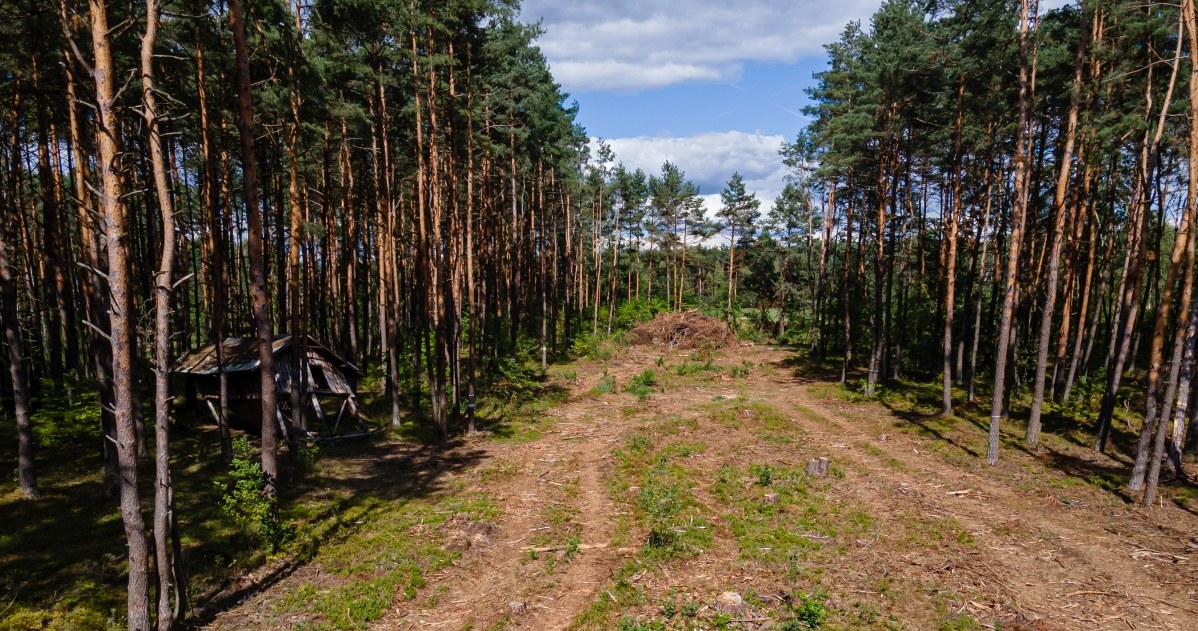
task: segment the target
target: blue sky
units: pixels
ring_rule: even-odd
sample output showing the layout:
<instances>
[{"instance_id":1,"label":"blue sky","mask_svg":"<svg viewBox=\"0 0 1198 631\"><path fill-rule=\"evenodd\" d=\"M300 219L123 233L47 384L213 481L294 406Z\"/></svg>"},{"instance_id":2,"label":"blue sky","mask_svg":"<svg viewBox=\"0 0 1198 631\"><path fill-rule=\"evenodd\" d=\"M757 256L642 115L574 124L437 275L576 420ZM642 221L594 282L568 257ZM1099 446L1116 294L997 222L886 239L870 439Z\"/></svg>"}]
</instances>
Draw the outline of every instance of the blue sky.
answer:
<instances>
[{"instance_id":1,"label":"blue sky","mask_svg":"<svg viewBox=\"0 0 1198 631\"><path fill-rule=\"evenodd\" d=\"M783 142L793 139L805 122L800 111L808 102L804 89L813 84L812 74L827 65L823 45L836 40L849 20L861 20L865 28L882 0L607 0L584 2L573 0L524 0L520 18L529 22L540 20L546 32L538 41L559 84L580 104L579 120L591 136L606 140L624 165L657 174L663 161L669 158L700 186L710 212L718 205L718 193L735 170L740 172L767 210L782 188L786 174L777 152ZM1066 4L1067 0L1043 0L1041 11Z\"/></svg>"},{"instance_id":2,"label":"blue sky","mask_svg":"<svg viewBox=\"0 0 1198 631\"><path fill-rule=\"evenodd\" d=\"M784 171L777 153L783 142L794 137L805 122L800 112L808 101L804 89L812 84L812 74L825 66L823 44L835 40L849 20L870 18L881 0L609 0L587 3L547 0L524 0L521 16L524 21L541 20L546 33L538 41L559 84L580 104L579 120L591 136L606 140L626 166L656 173L665 159L673 161L699 185L711 211L718 202L718 193L735 170L740 172L767 209L783 186Z\"/></svg>"},{"instance_id":3,"label":"blue sky","mask_svg":"<svg viewBox=\"0 0 1198 631\"><path fill-rule=\"evenodd\" d=\"M810 76L824 66L824 59L804 59L792 64L773 62L749 62L745 64L740 79L736 81L694 81L646 91L597 90L571 94L580 101L579 121L593 134L609 138L640 136L686 136L720 130L737 130L748 133L792 136L806 121L801 112L808 99L804 91L811 83Z\"/></svg>"}]
</instances>

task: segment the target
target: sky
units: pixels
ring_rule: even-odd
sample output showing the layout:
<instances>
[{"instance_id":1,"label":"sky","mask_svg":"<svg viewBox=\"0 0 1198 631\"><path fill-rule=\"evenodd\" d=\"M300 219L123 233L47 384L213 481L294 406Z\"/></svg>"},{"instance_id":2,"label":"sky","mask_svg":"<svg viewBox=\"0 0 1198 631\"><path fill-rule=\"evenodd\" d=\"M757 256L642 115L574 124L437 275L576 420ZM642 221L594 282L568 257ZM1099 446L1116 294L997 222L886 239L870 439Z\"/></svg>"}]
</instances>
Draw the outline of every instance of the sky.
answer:
<instances>
[{"instance_id":1,"label":"sky","mask_svg":"<svg viewBox=\"0 0 1198 631\"><path fill-rule=\"evenodd\" d=\"M801 110L809 102L805 90L815 83L812 74L826 68L824 44L836 41L848 22L859 19L866 26L882 0L608 0L585 2L566 0L524 0L520 18L528 23L540 20L545 31L538 42L557 81L579 106L578 120L592 138L603 138L626 167L656 174L665 159L677 164L700 188L710 213L719 206L719 193L735 170L743 175L748 191L755 192L765 213L783 188L786 171L777 152L784 142L791 141L807 121ZM1044 0L1041 10L1065 4L1065 0Z\"/></svg>"},{"instance_id":2,"label":"sky","mask_svg":"<svg viewBox=\"0 0 1198 631\"><path fill-rule=\"evenodd\" d=\"M710 212L718 206L718 194L735 171L739 171L766 211L783 188L785 171L777 152L785 141L792 140L806 121L801 109L809 102L804 90L813 83L812 74L825 67L824 43L835 41L849 20L861 19L866 24L881 0L607 0L600 2L524 0L520 17L529 23L540 19L545 32L538 42L558 83L579 105L578 120L591 136L608 142L624 166L656 174L665 160L676 163L700 188Z\"/></svg>"}]
</instances>

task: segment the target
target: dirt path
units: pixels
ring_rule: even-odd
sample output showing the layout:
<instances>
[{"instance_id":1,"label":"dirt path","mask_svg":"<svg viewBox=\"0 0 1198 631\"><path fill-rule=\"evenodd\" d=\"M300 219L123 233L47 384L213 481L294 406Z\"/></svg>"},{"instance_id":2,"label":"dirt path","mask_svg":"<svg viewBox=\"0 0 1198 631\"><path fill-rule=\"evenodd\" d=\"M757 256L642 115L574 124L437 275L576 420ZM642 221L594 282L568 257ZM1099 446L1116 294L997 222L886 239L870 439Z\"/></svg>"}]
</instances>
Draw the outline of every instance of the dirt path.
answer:
<instances>
[{"instance_id":1,"label":"dirt path","mask_svg":"<svg viewBox=\"0 0 1198 631\"><path fill-rule=\"evenodd\" d=\"M483 542L466 551L458 563L427 578L428 588L381 620L376 629L476 628L558 629L567 627L574 617L592 601L625 551L610 546L618 507L612 501L604 484L614 446L630 429L629 423L616 409L616 402L587 396L585 390L605 373L597 366L581 366L569 402L547 413L551 428L535 442L491 448L492 467L508 473L486 485L488 495L505 510ZM613 363L605 367L618 379L624 379L638 367Z\"/></svg>"},{"instance_id":2,"label":"dirt path","mask_svg":"<svg viewBox=\"0 0 1198 631\"><path fill-rule=\"evenodd\" d=\"M984 427L848 398L839 386L807 379L794 369L788 352L756 345L725 348L706 369L694 371L691 353L641 347L623 350L615 359L569 365L569 400L549 410L533 435L470 439L460 448L460 488L483 495L503 512L489 524L451 517L428 544L439 549L441 537L462 554L455 563L424 575L422 586L397 593L373 629L609 629L619 622L629 629L772 628L795 618L796 595L818 592L836 628L903 630L988 628L1053 630L1138 629L1189 631L1198 627L1198 517L1170 501L1147 511L1125 500L1108 480L1120 480L1126 465L1050 434L1036 455L1006 444L998 467L988 467L977 452L985 443ZM650 557L643 546L648 534L637 484L647 484L646 469L630 470L627 458L633 444L642 452L641 466L679 473L690 514L706 523L707 542L687 553ZM321 584L319 559L218 620L218 628L278 628L287 599L306 584ZM650 367L663 381L646 400L625 392L632 376ZM735 616L719 617L714 598L725 590L744 594L749 605ZM822 480L798 480L809 457L829 456L834 475ZM762 493L800 491L763 507ZM291 626L320 622L323 618L297 616ZM615 393L593 391L612 377ZM783 478L782 485L765 480L771 470Z\"/></svg>"},{"instance_id":3,"label":"dirt path","mask_svg":"<svg viewBox=\"0 0 1198 631\"><path fill-rule=\"evenodd\" d=\"M856 577L894 572L912 585L942 585L962 595L956 611L1038 629L1198 629L1198 578L1190 561L1198 542L1194 517L1171 505L1143 512L1113 494L1050 472L1043 459L1008 447L999 468L990 469L971 451L981 445L981 432L960 431L940 436L910 432L921 419L901 418L874 403L853 403L827 395L828 386L796 379L784 365L787 353L758 346L728 350L722 362L774 367L770 370L754 370L739 380L721 376L708 382L655 395L650 406L657 417L694 415L694 404L737 391L741 397L788 413L810 449L823 452L847 470L845 482L836 487L838 497L879 519L885 529L914 518L958 528L961 545L877 545L845 555L854 568L845 573L830 568L827 575L850 592L870 593L868 581L855 585ZM582 363L570 401L552 412L557 428L537 442L496 451L495 457L514 463L520 473L492 485L490 492L506 509L493 545L467 555L459 565L431 578L424 594L379 628L490 628L565 629L596 598L621 561L621 553L609 546L616 506L602 483L610 468L609 453L632 433L647 426L624 409L628 397L597 398L584 393L600 377L599 366ZM546 524L546 504L570 501L582 550L555 567L529 559L528 542ZM711 451L694 466L711 470L730 452L741 452L750 460L794 460L794 454L732 429L714 435L702 427ZM712 587L753 569L738 564L735 547L717 541L701 560L682 564L678 571L706 576ZM622 383L661 354L634 351L605 367ZM702 588L692 582L658 576L656 592ZM1091 457L1056 445L1052 455L1059 460ZM576 479L574 497L565 499L559 490ZM427 594L444 594L429 604Z\"/></svg>"},{"instance_id":4,"label":"dirt path","mask_svg":"<svg viewBox=\"0 0 1198 631\"><path fill-rule=\"evenodd\" d=\"M781 380L786 389L762 388L751 395L796 412L795 419L817 441L826 444L832 459L861 461L868 472L862 500L877 510L914 503L930 514L948 515L958 520L981 546L976 559L961 571L982 579L993 602L971 604L972 609L983 609L986 604L1011 607L1045 629L1137 628L1186 630L1198 628L1198 574L1189 559L1198 551L1198 531L1195 517L1169 505L1143 512L1111 494L1088 487L1069 487L1066 492L1045 484L1030 455L1008 448L998 469L990 472L976 457L961 466L947 466L943 453L932 449L937 438L919 438L894 429L906 423L874 405L855 405L813 395L810 386ZM948 448L965 455L970 445ZM909 559L916 566L928 559Z\"/></svg>"}]
</instances>

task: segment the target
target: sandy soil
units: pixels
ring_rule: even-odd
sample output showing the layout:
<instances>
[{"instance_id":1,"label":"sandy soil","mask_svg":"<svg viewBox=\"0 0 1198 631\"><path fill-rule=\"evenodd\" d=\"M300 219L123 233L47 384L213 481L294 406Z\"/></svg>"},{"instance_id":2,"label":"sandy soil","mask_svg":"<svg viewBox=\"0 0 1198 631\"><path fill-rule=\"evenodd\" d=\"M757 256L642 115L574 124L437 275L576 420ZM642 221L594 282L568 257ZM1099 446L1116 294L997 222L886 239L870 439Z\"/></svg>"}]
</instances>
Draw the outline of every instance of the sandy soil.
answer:
<instances>
[{"instance_id":1,"label":"sandy soil","mask_svg":"<svg viewBox=\"0 0 1198 631\"><path fill-rule=\"evenodd\" d=\"M485 438L471 439L463 448L480 455L472 465L503 473L477 479L504 512L454 565L425 577L427 583L412 599L397 598L376 629L567 629L598 599L611 598L613 611L596 628L613 628L620 617L643 622L660 618L661 602L679 598L704 605L689 623L675 617L669 628L706 627L717 594L730 590L758 596L757 608L731 623L734 628L771 629L795 580L783 567L746 557L728 525L736 512L713 497L711 483L717 471L760 464L802 468L809 458L827 456L836 474L812 487L830 513L868 515L868 526L859 532L830 536L801 579L801 589L821 588L841 628L918 629L995 627L1052 630L1129 629L1198 630L1198 516L1172 501L1144 510L1116 492L1082 481L1106 470L1123 471L1124 463L1053 436L1037 454L1007 446L997 467L988 467L977 452L984 449L984 430L965 421L947 425L917 411L894 411L874 402L851 402L830 384L798 376L787 351L746 345L723 350L717 360L726 370L694 378L671 378L643 403L627 393L597 395L589 392L608 373L621 385L646 367L678 365L691 352L648 347L624 350L615 360L575 364L569 401L549 411L548 431L528 443L503 443ZM622 567L639 554L644 534L632 500L612 492L613 453L634 434L647 435L655 445L682 439L705 447L684 460L696 481L691 491L712 525L712 544L700 553L658 563L630 579L643 596L636 602L616 602L612 585ZM712 400L743 403L734 423L718 422L710 412ZM766 428L754 419L754 409L776 410L786 421L785 428ZM633 524L629 535L618 534L620 522ZM273 590L294 589L293 581L281 581ZM664 419L684 420L659 431Z\"/></svg>"}]
</instances>

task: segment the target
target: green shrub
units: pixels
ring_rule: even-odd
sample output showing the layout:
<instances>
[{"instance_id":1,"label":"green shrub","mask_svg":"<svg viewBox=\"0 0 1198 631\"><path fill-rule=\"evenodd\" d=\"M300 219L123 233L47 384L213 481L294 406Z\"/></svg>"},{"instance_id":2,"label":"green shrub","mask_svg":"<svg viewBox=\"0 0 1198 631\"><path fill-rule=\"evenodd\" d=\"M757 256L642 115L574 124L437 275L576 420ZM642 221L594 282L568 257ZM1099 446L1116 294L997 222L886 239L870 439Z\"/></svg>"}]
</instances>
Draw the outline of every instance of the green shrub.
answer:
<instances>
[{"instance_id":1,"label":"green shrub","mask_svg":"<svg viewBox=\"0 0 1198 631\"><path fill-rule=\"evenodd\" d=\"M650 320L660 313L668 310L666 304L660 299L651 301L644 299L633 299L622 303L616 308L612 325L614 330L627 330L642 322Z\"/></svg>"},{"instance_id":2,"label":"green shrub","mask_svg":"<svg viewBox=\"0 0 1198 631\"><path fill-rule=\"evenodd\" d=\"M102 409L96 397L92 395L86 399L77 401L72 404L60 399L46 398L41 399L32 415L32 421L35 443L42 448L65 444L85 444L99 441L102 434Z\"/></svg>"},{"instance_id":3,"label":"green shrub","mask_svg":"<svg viewBox=\"0 0 1198 631\"><path fill-rule=\"evenodd\" d=\"M793 618L785 621L778 626L779 631L799 631L811 629L820 629L828 614L824 601L825 596L821 591L817 590L812 593L799 593L791 605L791 613Z\"/></svg>"},{"instance_id":4,"label":"green shrub","mask_svg":"<svg viewBox=\"0 0 1198 631\"><path fill-rule=\"evenodd\" d=\"M277 509L277 498L265 493L265 477L255 451L246 437L242 436L233 440L233 455L226 479L216 481L217 490L221 493L220 506L221 512L245 532L256 538L273 552L277 552L290 537L293 529L288 525L279 523Z\"/></svg>"},{"instance_id":5,"label":"green shrub","mask_svg":"<svg viewBox=\"0 0 1198 631\"><path fill-rule=\"evenodd\" d=\"M680 364L676 366L674 370L677 375L682 376L686 376L706 371L720 371L719 366L714 365L713 358L709 356L705 361L699 362L693 362L689 360L685 360Z\"/></svg>"},{"instance_id":6,"label":"green shrub","mask_svg":"<svg viewBox=\"0 0 1198 631\"><path fill-rule=\"evenodd\" d=\"M614 375L606 374L601 377L600 382L591 390L592 394L611 394L617 391L616 381Z\"/></svg>"},{"instance_id":7,"label":"green shrub","mask_svg":"<svg viewBox=\"0 0 1198 631\"><path fill-rule=\"evenodd\" d=\"M774 472L771 466L767 464L761 465L752 465L751 470L757 477L758 486L767 487L772 484Z\"/></svg>"},{"instance_id":8,"label":"green shrub","mask_svg":"<svg viewBox=\"0 0 1198 631\"><path fill-rule=\"evenodd\" d=\"M644 401L655 390L658 383L656 374L653 369L647 368L642 372L632 377L626 391L636 396L639 400Z\"/></svg>"},{"instance_id":9,"label":"green shrub","mask_svg":"<svg viewBox=\"0 0 1198 631\"><path fill-rule=\"evenodd\" d=\"M811 593L800 593L798 600L799 604L795 609L795 616L797 621L809 629L818 629L827 617L827 611L825 607L823 594L818 591Z\"/></svg>"}]
</instances>

